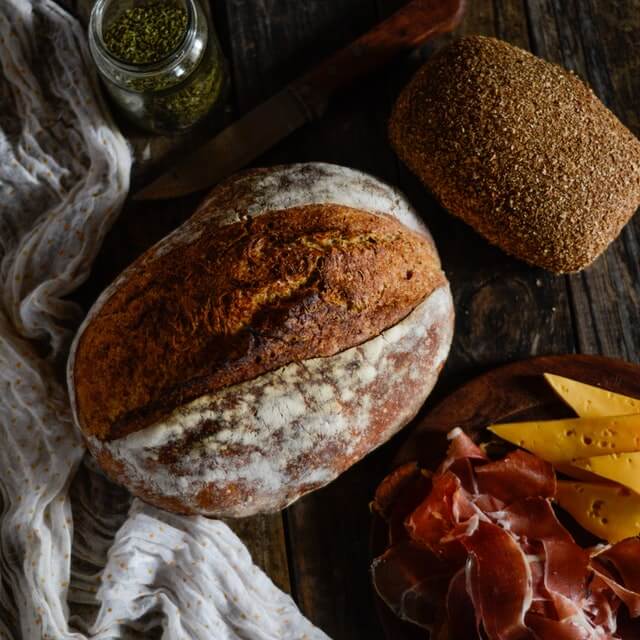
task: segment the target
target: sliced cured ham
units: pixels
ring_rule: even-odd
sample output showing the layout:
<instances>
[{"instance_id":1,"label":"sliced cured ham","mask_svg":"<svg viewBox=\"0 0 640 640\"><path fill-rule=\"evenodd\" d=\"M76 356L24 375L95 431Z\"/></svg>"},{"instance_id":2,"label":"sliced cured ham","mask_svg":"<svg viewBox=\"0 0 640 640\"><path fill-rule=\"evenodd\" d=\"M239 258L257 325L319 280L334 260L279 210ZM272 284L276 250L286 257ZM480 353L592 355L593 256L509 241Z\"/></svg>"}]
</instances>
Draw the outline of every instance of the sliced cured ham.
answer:
<instances>
[{"instance_id":1,"label":"sliced cured ham","mask_svg":"<svg viewBox=\"0 0 640 640\"><path fill-rule=\"evenodd\" d=\"M578 546L572 541L553 539L544 539L543 543L545 554L545 586L550 593L560 595L573 603L580 604L586 596L589 573L589 562L590 556L589 551Z\"/></svg>"},{"instance_id":2,"label":"sliced cured ham","mask_svg":"<svg viewBox=\"0 0 640 640\"><path fill-rule=\"evenodd\" d=\"M592 570L613 592L624 604L627 608L630 614L634 618L640 616L640 595L638 592L626 587L621 579L617 578L613 573L609 571L603 563L596 557L592 561L590 566Z\"/></svg>"},{"instance_id":3,"label":"sliced cured ham","mask_svg":"<svg viewBox=\"0 0 640 640\"><path fill-rule=\"evenodd\" d=\"M442 618L442 604L446 596L451 574L451 568L433 554L426 553L412 541L405 541L388 549L386 553L375 560L371 568L374 587L381 598L394 612L399 618L429 629Z\"/></svg>"},{"instance_id":4,"label":"sliced cured ham","mask_svg":"<svg viewBox=\"0 0 640 640\"><path fill-rule=\"evenodd\" d=\"M588 612L595 626L611 632L615 632L618 626L618 613L622 603L609 586L598 575L594 575L589 584L589 594L587 599L583 605L584 610ZM622 636L625 640L629 640L626 636Z\"/></svg>"},{"instance_id":5,"label":"sliced cured ham","mask_svg":"<svg viewBox=\"0 0 640 640\"><path fill-rule=\"evenodd\" d=\"M386 520L388 525L389 542L393 544L407 538L408 534L404 522L405 518L421 503L431 490L431 479L422 471L418 467L417 463L407 463L390 473L377 488L372 506L372 510Z\"/></svg>"},{"instance_id":6,"label":"sliced cured ham","mask_svg":"<svg viewBox=\"0 0 640 640\"><path fill-rule=\"evenodd\" d=\"M479 522L473 533L461 541L470 555L467 569L467 584L471 584L470 595L483 628L489 637L498 640L535 640L534 634L525 626L525 615L531 604L533 595L531 574L525 554L513 537L497 525L485 522Z\"/></svg>"},{"instance_id":7,"label":"sliced cured ham","mask_svg":"<svg viewBox=\"0 0 640 640\"><path fill-rule=\"evenodd\" d=\"M485 452L460 428L456 428L449 433L447 437L449 445L446 457L440 469L445 471L453 461L461 459L471 459L487 461L488 458Z\"/></svg>"},{"instance_id":8,"label":"sliced cured ham","mask_svg":"<svg viewBox=\"0 0 640 640\"><path fill-rule=\"evenodd\" d=\"M580 627L592 631L593 626L583 610L583 604L587 596L587 586L589 575L589 552L572 542L550 539L543 541L545 556L545 569L544 584L550 599L554 606L556 618L560 621L571 620Z\"/></svg>"},{"instance_id":9,"label":"sliced cured ham","mask_svg":"<svg viewBox=\"0 0 640 640\"><path fill-rule=\"evenodd\" d=\"M621 541L599 552L595 557L602 561L608 562L616 569L622 580L622 584L627 588L636 592L640 592L640 538L630 538Z\"/></svg>"},{"instance_id":10,"label":"sliced cured ham","mask_svg":"<svg viewBox=\"0 0 640 640\"><path fill-rule=\"evenodd\" d=\"M626 606L632 618L640 616L640 538L629 538L607 547L593 554L591 562L591 568L611 589Z\"/></svg>"},{"instance_id":11,"label":"sliced cured ham","mask_svg":"<svg viewBox=\"0 0 640 640\"><path fill-rule=\"evenodd\" d=\"M509 504L518 500L530 497L550 498L555 496L556 488L555 474L552 465L522 450L516 450L501 460L488 463L475 469L479 493L489 494Z\"/></svg>"},{"instance_id":12,"label":"sliced cured ham","mask_svg":"<svg viewBox=\"0 0 640 640\"><path fill-rule=\"evenodd\" d=\"M401 501L409 488L422 476L422 474L416 462L409 462L397 468L384 479L377 488L372 506L384 517L388 516L400 500Z\"/></svg>"},{"instance_id":13,"label":"sliced cured ham","mask_svg":"<svg viewBox=\"0 0 640 640\"><path fill-rule=\"evenodd\" d=\"M592 632L577 625L571 622L561 622L539 615L531 613L526 616L526 622L528 627L534 634L535 640L595 640L595 638L600 638L604 639L612 636L594 636Z\"/></svg>"},{"instance_id":14,"label":"sliced cured ham","mask_svg":"<svg viewBox=\"0 0 640 640\"><path fill-rule=\"evenodd\" d=\"M446 602L448 640L480 640L480 622L466 587L466 570L462 567L451 579L448 588Z\"/></svg>"},{"instance_id":15,"label":"sliced cured ham","mask_svg":"<svg viewBox=\"0 0 640 640\"><path fill-rule=\"evenodd\" d=\"M558 540L573 543L573 539L571 535L558 520L549 500L541 497L529 497L511 504L499 512L490 513L489 516L494 519L503 527L521 540Z\"/></svg>"},{"instance_id":16,"label":"sliced cured ham","mask_svg":"<svg viewBox=\"0 0 640 640\"><path fill-rule=\"evenodd\" d=\"M525 452L517 451L493 462L461 429L449 434L450 444L445 460L430 478L414 464L404 465L386 478L377 490L372 509L385 519L391 533L389 549L372 564L373 581L378 594L400 618L447 635L448 640L630 640L631 636L618 635L616 629L621 615L625 629L630 628L626 617L640 617L640 539L624 540L612 546L590 550L581 548L557 518L551 503L557 490L552 466Z\"/></svg>"},{"instance_id":17,"label":"sliced cured ham","mask_svg":"<svg viewBox=\"0 0 640 640\"><path fill-rule=\"evenodd\" d=\"M440 557L446 558L459 564L464 562L466 558L466 553L459 541L457 535L451 535L460 523L466 522L476 514L476 510L470 501L461 485L459 478L450 471L445 472L433 478L433 483L431 493L406 520L406 528L412 540L428 549Z\"/></svg>"}]
</instances>

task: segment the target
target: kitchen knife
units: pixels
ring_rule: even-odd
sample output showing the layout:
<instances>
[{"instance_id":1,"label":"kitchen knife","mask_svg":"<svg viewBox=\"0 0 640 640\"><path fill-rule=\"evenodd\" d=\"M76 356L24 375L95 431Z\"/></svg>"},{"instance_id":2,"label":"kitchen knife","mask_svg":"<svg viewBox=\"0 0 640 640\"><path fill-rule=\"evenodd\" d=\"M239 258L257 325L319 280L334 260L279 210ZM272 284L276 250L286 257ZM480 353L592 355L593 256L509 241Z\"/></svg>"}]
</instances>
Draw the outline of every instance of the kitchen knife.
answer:
<instances>
[{"instance_id":1,"label":"kitchen knife","mask_svg":"<svg viewBox=\"0 0 640 640\"><path fill-rule=\"evenodd\" d=\"M466 0L412 0L394 14L346 47L340 50L272 97L255 108L181 160L175 167L135 194L134 199L141 200L170 198L188 194L211 186L246 165L297 129L322 115L329 99L334 93L387 63L399 54L420 44L430 37L451 31L459 24L465 9Z\"/></svg>"}]
</instances>

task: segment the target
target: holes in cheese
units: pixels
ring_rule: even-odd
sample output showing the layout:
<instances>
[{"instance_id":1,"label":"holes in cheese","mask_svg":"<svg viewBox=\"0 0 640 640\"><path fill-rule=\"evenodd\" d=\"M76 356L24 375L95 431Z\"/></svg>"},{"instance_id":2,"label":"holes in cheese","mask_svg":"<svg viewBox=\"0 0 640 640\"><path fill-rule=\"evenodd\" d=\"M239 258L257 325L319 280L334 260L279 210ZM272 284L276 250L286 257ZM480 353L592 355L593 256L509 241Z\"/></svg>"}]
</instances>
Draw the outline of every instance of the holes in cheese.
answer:
<instances>
[{"instance_id":1,"label":"holes in cheese","mask_svg":"<svg viewBox=\"0 0 640 640\"><path fill-rule=\"evenodd\" d=\"M633 398L619 394L597 387L578 382L561 376L545 373L544 378L565 403L571 407L580 417L598 417L627 415L640 412L640 399Z\"/></svg>"},{"instance_id":2,"label":"holes in cheese","mask_svg":"<svg viewBox=\"0 0 640 640\"><path fill-rule=\"evenodd\" d=\"M617 453L609 455L592 457L581 460L576 460L571 464L590 473L616 482L640 494L640 452L634 452L632 453Z\"/></svg>"},{"instance_id":3,"label":"holes in cheese","mask_svg":"<svg viewBox=\"0 0 640 640\"><path fill-rule=\"evenodd\" d=\"M556 420L500 424L488 427L492 432L511 443L526 449L543 459L555 465L562 463L571 463L578 459L614 453L640 451L640 414L626 416L587 418L576 418Z\"/></svg>"},{"instance_id":4,"label":"holes in cheese","mask_svg":"<svg viewBox=\"0 0 640 640\"><path fill-rule=\"evenodd\" d=\"M556 499L559 505L566 511L584 528L595 535L612 543L637 535L640 531L640 495L616 485L559 481L557 489Z\"/></svg>"}]
</instances>

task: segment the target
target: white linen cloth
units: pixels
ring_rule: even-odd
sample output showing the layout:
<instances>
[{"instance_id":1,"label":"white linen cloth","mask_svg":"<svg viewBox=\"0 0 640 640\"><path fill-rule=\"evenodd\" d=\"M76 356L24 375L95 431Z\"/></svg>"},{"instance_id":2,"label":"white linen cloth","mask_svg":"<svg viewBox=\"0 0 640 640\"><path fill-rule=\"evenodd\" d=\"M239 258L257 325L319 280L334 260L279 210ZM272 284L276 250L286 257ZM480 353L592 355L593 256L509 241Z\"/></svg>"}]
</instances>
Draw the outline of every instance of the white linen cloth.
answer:
<instances>
[{"instance_id":1,"label":"white linen cloth","mask_svg":"<svg viewBox=\"0 0 640 640\"><path fill-rule=\"evenodd\" d=\"M79 309L64 298L87 277L93 260L128 191L131 156L125 141L113 126L102 104L80 24L51 0L1 0L0 9L0 638L14 640L160 637L169 639L326 640L327 636L306 620L288 595L282 592L254 565L244 545L224 523L197 517L180 517L160 511L130 497L94 471L71 420L64 380L64 363L72 335L82 317Z\"/></svg>"}]
</instances>

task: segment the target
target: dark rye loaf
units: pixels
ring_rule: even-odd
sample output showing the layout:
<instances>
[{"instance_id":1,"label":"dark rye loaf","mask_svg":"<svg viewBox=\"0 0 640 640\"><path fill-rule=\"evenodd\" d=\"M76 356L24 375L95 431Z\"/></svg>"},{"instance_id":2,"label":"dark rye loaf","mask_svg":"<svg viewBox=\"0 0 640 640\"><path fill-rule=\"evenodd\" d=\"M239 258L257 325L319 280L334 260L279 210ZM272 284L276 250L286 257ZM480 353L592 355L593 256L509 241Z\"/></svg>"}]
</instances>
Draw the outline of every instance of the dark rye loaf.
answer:
<instances>
[{"instance_id":1,"label":"dark rye loaf","mask_svg":"<svg viewBox=\"0 0 640 640\"><path fill-rule=\"evenodd\" d=\"M101 296L77 337L69 365L69 381L77 421L97 459L109 475L149 501L174 511L234 516L281 508L308 490L321 486L405 424L415 413L432 386L450 343L452 315L450 295L432 240L401 196L368 176L330 165L302 165L243 174L218 187L188 223L142 256Z\"/></svg>"},{"instance_id":2,"label":"dark rye loaf","mask_svg":"<svg viewBox=\"0 0 640 640\"><path fill-rule=\"evenodd\" d=\"M390 120L390 139L399 156L450 212L464 220L492 243L520 259L555 272L575 272L590 264L616 237L640 204L640 143L578 77L523 50L493 38L474 36L461 39L438 52L423 66L399 96Z\"/></svg>"}]
</instances>

